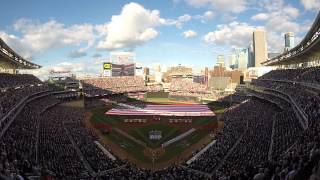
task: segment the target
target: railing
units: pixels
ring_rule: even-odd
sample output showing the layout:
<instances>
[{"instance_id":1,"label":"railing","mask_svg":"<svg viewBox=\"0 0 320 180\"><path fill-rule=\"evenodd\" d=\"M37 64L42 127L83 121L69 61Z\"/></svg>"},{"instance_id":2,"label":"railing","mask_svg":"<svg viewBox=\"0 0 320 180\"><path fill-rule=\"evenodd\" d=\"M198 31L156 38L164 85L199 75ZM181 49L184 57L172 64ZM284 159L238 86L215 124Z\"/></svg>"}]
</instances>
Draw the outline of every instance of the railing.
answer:
<instances>
[{"instance_id":1,"label":"railing","mask_svg":"<svg viewBox=\"0 0 320 180\"><path fill-rule=\"evenodd\" d=\"M60 91L54 92L47 90L45 91L37 92L24 98L7 113L0 121L0 129L1 127L0 138L1 138L14 120L19 113L20 115L21 110L25 107L25 105L34 100L40 98L53 94L59 94L69 92L67 91ZM3 123L7 120L7 122L4 125ZM8 120L6 119L10 119ZM13 117L10 117L11 116Z\"/></svg>"},{"instance_id":2,"label":"railing","mask_svg":"<svg viewBox=\"0 0 320 180\"><path fill-rule=\"evenodd\" d=\"M196 154L185 163L188 165L192 163L192 162L196 160L204 153L212 146L216 143L216 140L214 140L211 142L202 149Z\"/></svg>"},{"instance_id":3,"label":"railing","mask_svg":"<svg viewBox=\"0 0 320 180\"><path fill-rule=\"evenodd\" d=\"M268 79L260 79L258 80L267 81L282 82L295 84L299 84L303 86L315 89L320 91L320 85L318 84L303 82L298 81L286 80L269 79Z\"/></svg>"},{"instance_id":4,"label":"railing","mask_svg":"<svg viewBox=\"0 0 320 180\"><path fill-rule=\"evenodd\" d=\"M303 110L301 110L300 106L298 106L291 96L285 93L274 89L261 87L258 87L258 89L262 89L264 90L259 92L264 93L265 93L265 90L278 93L284 96L280 96L274 95L276 96L283 99L284 100L291 104L296 115L300 123L304 130L308 128L308 120L307 116ZM247 88L249 88L254 91L258 91L255 88L258 86L254 86L252 85Z\"/></svg>"}]
</instances>

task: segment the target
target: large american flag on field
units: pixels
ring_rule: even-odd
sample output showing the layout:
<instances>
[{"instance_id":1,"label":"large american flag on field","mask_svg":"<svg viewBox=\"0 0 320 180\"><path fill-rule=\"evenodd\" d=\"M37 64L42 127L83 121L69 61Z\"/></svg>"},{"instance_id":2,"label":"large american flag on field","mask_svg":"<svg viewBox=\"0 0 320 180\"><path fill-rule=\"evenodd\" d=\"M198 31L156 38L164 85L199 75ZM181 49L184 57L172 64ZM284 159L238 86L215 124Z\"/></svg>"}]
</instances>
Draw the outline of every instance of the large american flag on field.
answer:
<instances>
[{"instance_id":1,"label":"large american flag on field","mask_svg":"<svg viewBox=\"0 0 320 180\"><path fill-rule=\"evenodd\" d=\"M135 115L144 116L149 115L170 116L215 116L214 112L213 112L209 109L207 105L195 104L190 104L186 105L146 105L146 107L142 109L135 108L129 109L122 109L114 108L106 112L107 115Z\"/></svg>"}]
</instances>

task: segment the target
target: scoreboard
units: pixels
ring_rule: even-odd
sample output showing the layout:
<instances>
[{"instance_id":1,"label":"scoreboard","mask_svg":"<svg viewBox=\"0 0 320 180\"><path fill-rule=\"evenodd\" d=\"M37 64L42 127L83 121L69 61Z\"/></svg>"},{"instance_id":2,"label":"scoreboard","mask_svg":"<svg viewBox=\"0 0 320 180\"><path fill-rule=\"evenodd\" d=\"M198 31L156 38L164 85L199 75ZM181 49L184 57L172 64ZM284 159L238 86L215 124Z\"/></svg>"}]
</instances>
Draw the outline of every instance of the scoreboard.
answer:
<instances>
[{"instance_id":1,"label":"scoreboard","mask_svg":"<svg viewBox=\"0 0 320 180\"><path fill-rule=\"evenodd\" d=\"M106 70L111 70L112 68L112 64L110 63L103 63L103 69Z\"/></svg>"},{"instance_id":2,"label":"scoreboard","mask_svg":"<svg viewBox=\"0 0 320 180\"><path fill-rule=\"evenodd\" d=\"M104 76L134 76L135 74L135 64L117 64L106 62L104 62L103 65L103 72Z\"/></svg>"}]
</instances>

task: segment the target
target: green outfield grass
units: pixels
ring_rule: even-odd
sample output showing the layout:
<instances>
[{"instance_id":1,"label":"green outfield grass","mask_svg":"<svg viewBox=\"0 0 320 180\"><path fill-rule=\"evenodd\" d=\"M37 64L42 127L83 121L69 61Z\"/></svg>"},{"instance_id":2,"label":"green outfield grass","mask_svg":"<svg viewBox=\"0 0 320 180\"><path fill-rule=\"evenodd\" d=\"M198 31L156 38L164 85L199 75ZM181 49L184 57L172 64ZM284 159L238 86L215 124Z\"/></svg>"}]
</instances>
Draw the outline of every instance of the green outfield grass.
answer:
<instances>
[{"instance_id":1,"label":"green outfield grass","mask_svg":"<svg viewBox=\"0 0 320 180\"><path fill-rule=\"evenodd\" d=\"M177 142L172 144L165 148L165 153L161 156L159 157L157 161L159 162L163 162L169 160L174 157L179 155L180 154L189 147L196 143L201 139L205 137L208 133L208 131L198 130L193 133L185 138Z\"/></svg>"},{"instance_id":2,"label":"green outfield grass","mask_svg":"<svg viewBox=\"0 0 320 180\"><path fill-rule=\"evenodd\" d=\"M102 107L100 108L96 108L91 110L92 114L92 116L90 120L92 124L99 123L107 123L111 125L118 126L121 122L119 117L113 117L107 116L106 117L105 112L111 109L106 107Z\"/></svg>"},{"instance_id":3,"label":"green outfield grass","mask_svg":"<svg viewBox=\"0 0 320 180\"><path fill-rule=\"evenodd\" d=\"M144 155L144 147L129 139L114 131L112 131L112 132L104 136L116 144L121 147L128 153L134 156L134 158L143 162L151 162L151 159L148 157Z\"/></svg>"},{"instance_id":4,"label":"green outfield grass","mask_svg":"<svg viewBox=\"0 0 320 180\"><path fill-rule=\"evenodd\" d=\"M176 104L168 99L170 98L146 98L145 101L148 102L152 103L167 104Z\"/></svg>"},{"instance_id":5,"label":"green outfield grass","mask_svg":"<svg viewBox=\"0 0 320 180\"><path fill-rule=\"evenodd\" d=\"M216 102L212 102L208 104L208 107L217 114L219 114L223 113L226 108L228 108L228 106L220 104L221 103Z\"/></svg>"},{"instance_id":6,"label":"green outfield grass","mask_svg":"<svg viewBox=\"0 0 320 180\"><path fill-rule=\"evenodd\" d=\"M215 118L213 117L200 117L193 119L192 124L195 125L203 125L208 124L215 123L217 122Z\"/></svg>"},{"instance_id":7,"label":"green outfield grass","mask_svg":"<svg viewBox=\"0 0 320 180\"><path fill-rule=\"evenodd\" d=\"M158 124L150 124L152 125L141 126L143 127L138 127L130 131L129 135L130 134L134 137L143 141L149 146L154 148L158 147L164 142L176 136L182 132L177 128L173 127L168 126L170 125ZM152 130L158 130L162 132L162 138L159 140L150 140L149 137L149 131L151 131Z\"/></svg>"}]
</instances>

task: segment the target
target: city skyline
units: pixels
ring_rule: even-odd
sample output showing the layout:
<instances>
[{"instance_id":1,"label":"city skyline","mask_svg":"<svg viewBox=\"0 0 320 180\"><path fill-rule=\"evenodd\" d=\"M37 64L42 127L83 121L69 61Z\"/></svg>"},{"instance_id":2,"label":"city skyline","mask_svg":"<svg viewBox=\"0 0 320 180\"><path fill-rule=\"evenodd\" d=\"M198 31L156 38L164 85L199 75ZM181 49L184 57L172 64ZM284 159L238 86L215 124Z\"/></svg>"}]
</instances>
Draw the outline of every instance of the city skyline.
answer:
<instances>
[{"instance_id":1,"label":"city skyline","mask_svg":"<svg viewBox=\"0 0 320 180\"><path fill-rule=\"evenodd\" d=\"M37 75L43 75L53 68L69 69L75 72L83 72L92 73L101 70L101 63L109 56L111 51L119 51L128 50L136 52L137 61L145 66L152 67L159 62L163 68L179 64L192 66L213 67L216 63L217 55L221 54L227 57L231 52L233 48L247 48L252 40L252 31L256 28L265 28L268 47L268 52L282 52L284 48L284 33L294 31L296 45L302 39L312 23L320 6L319 1L283 1L279 0L267 1L235 1L231 0L224 3L218 0L199 1L195 0L170 0L155 3L151 3L147 1L123 1L115 3L107 2L88 3L83 1L73 1L65 2L59 1L51 2L35 1L23 2L7 1L1 3L6 7L3 11L6 15L0 23L0 37L25 58L43 66Z\"/></svg>"}]
</instances>

